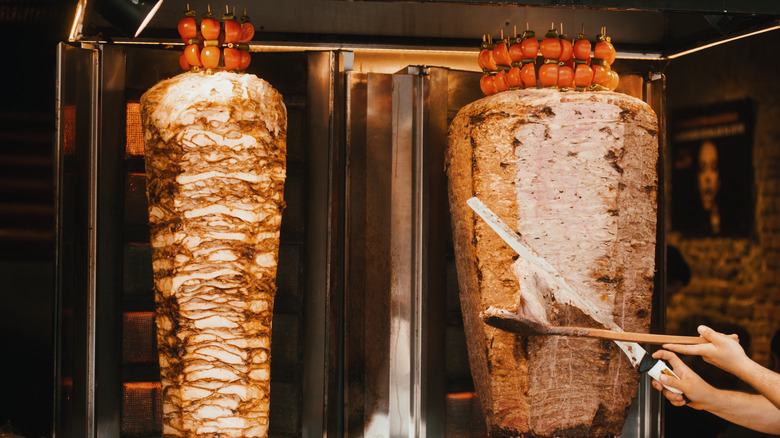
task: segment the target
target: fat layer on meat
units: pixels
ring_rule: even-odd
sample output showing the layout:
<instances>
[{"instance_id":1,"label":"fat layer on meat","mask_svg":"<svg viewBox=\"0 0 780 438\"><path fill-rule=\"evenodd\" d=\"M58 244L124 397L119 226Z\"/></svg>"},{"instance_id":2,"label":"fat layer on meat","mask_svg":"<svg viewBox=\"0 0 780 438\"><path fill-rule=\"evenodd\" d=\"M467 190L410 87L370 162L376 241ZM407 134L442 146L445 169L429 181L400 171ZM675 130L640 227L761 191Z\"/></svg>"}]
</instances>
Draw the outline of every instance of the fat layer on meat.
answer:
<instances>
[{"instance_id":1,"label":"fat layer on meat","mask_svg":"<svg viewBox=\"0 0 780 438\"><path fill-rule=\"evenodd\" d=\"M161 371L164 437L267 437L270 394L270 340L286 163L286 110L280 94L266 82L252 75L221 72L213 74L185 73L155 85L140 99L146 152L147 189L155 287L157 335Z\"/></svg>"},{"instance_id":2,"label":"fat layer on meat","mask_svg":"<svg viewBox=\"0 0 780 438\"><path fill-rule=\"evenodd\" d=\"M499 93L468 105L459 112L450 126L447 168L457 270L472 373L491 436L590 437L619 435L640 376L613 342L581 338L518 336L486 326L478 315L491 306L520 310L533 320L557 325L600 326L572 303L532 265L519 258L466 204L467 199L475 195L508 224L513 225L528 243L598 308L626 331L648 331L653 287L657 213L657 120L649 106L633 97L611 92L562 93L552 90L524 90Z\"/></svg>"}]
</instances>

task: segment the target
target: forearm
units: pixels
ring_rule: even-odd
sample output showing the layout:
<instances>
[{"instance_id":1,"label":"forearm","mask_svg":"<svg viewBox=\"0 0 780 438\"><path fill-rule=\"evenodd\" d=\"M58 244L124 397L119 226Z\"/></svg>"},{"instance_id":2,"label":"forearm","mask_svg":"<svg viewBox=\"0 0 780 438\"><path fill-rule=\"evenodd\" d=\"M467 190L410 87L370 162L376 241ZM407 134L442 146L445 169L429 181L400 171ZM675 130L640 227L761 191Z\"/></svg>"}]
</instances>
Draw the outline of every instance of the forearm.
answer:
<instances>
[{"instance_id":1,"label":"forearm","mask_svg":"<svg viewBox=\"0 0 780 438\"><path fill-rule=\"evenodd\" d=\"M736 391L716 390L711 395L706 402L697 402L697 409L704 409L730 422L761 432L771 434L780 434L780 410L766 398L758 394L750 394Z\"/></svg>"},{"instance_id":2,"label":"forearm","mask_svg":"<svg viewBox=\"0 0 780 438\"><path fill-rule=\"evenodd\" d=\"M780 409L780 374L774 372L766 368L751 360L738 369L732 371L735 375L755 389L773 404L776 408Z\"/></svg>"}]
</instances>

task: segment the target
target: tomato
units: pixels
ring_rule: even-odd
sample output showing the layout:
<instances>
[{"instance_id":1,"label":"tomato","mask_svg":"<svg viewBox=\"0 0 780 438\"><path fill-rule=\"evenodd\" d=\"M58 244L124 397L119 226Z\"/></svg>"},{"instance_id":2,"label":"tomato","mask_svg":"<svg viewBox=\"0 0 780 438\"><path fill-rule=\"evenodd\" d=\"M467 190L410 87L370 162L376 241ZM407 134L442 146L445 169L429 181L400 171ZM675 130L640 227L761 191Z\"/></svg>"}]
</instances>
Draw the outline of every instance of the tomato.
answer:
<instances>
[{"instance_id":1,"label":"tomato","mask_svg":"<svg viewBox=\"0 0 780 438\"><path fill-rule=\"evenodd\" d=\"M488 74L484 74L480 81L480 87L482 91L485 95L489 95L497 93L498 91L494 83L493 76Z\"/></svg>"},{"instance_id":2,"label":"tomato","mask_svg":"<svg viewBox=\"0 0 780 438\"><path fill-rule=\"evenodd\" d=\"M614 47L610 41L604 40L596 43L594 50L594 58L602 59L606 61L610 65L615 61L616 57L616 51Z\"/></svg>"},{"instance_id":3,"label":"tomato","mask_svg":"<svg viewBox=\"0 0 780 438\"><path fill-rule=\"evenodd\" d=\"M561 54L559 58L560 61L567 61L572 58L573 50L573 46L571 41L565 38L560 38L561 50Z\"/></svg>"},{"instance_id":4,"label":"tomato","mask_svg":"<svg viewBox=\"0 0 780 438\"><path fill-rule=\"evenodd\" d=\"M220 48L213 46L205 46L201 52L201 60L205 68L216 68L219 66L220 54Z\"/></svg>"},{"instance_id":5,"label":"tomato","mask_svg":"<svg viewBox=\"0 0 780 438\"><path fill-rule=\"evenodd\" d=\"M609 70L607 73L609 79L608 79L604 85L609 91L614 91L617 87L619 84L619 77L618 73L613 70Z\"/></svg>"},{"instance_id":6,"label":"tomato","mask_svg":"<svg viewBox=\"0 0 780 438\"><path fill-rule=\"evenodd\" d=\"M251 56L248 51L242 50L240 50L240 62L239 67L238 69L242 71L246 69L249 65L251 61Z\"/></svg>"},{"instance_id":7,"label":"tomato","mask_svg":"<svg viewBox=\"0 0 780 438\"><path fill-rule=\"evenodd\" d=\"M240 64L241 58L241 54L239 50L234 48L223 48L224 66L225 70L238 70Z\"/></svg>"},{"instance_id":8,"label":"tomato","mask_svg":"<svg viewBox=\"0 0 780 438\"><path fill-rule=\"evenodd\" d=\"M183 52L187 61L189 65L194 66L202 66L201 59L200 47L196 44L191 44L186 46Z\"/></svg>"},{"instance_id":9,"label":"tomato","mask_svg":"<svg viewBox=\"0 0 780 438\"><path fill-rule=\"evenodd\" d=\"M532 87L536 87L536 82L535 65L532 63L527 63L521 68L520 75L524 85L527 88Z\"/></svg>"},{"instance_id":10,"label":"tomato","mask_svg":"<svg viewBox=\"0 0 780 438\"><path fill-rule=\"evenodd\" d=\"M558 76L558 82L557 84L559 88L571 88L574 84L574 72L573 68L567 65L559 65Z\"/></svg>"},{"instance_id":11,"label":"tomato","mask_svg":"<svg viewBox=\"0 0 780 438\"><path fill-rule=\"evenodd\" d=\"M480 54L480 65L484 69L488 70L493 71L497 70L497 64L492 50L483 50Z\"/></svg>"},{"instance_id":12,"label":"tomato","mask_svg":"<svg viewBox=\"0 0 780 438\"><path fill-rule=\"evenodd\" d=\"M576 87L580 88L585 86L585 88L589 87L592 81L593 77L593 71L591 67L587 65L583 64L578 64L575 71L574 76L574 80Z\"/></svg>"},{"instance_id":13,"label":"tomato","mask_svg":"<svg viewBox=\"0 0 780 438\"><path fill-rule=\"evenodd\" d=\"M524 57L522 46L521 42L516 42L518 43L511 44L508 50L510 59L514 62L521 61Z\"/></svg>"},{"instance_id":14,"label":"tomato","mask_svg":"<svg viewBox=\"0 0 780 438\"><path fill-rule=\"evenodd\" d=\"M521 47L524 59L535 59L538 55L539 47L539 43L532 33L531 37L523 39L521 43Z\"/></svg>"},{"instance_id":15,"label":"tomato","mask_svg":"<svg viewBox=\"0 0 780 438\"><path fill-rule=\"evenodd\" d=\"M541 86L546 87L556 87L558 80L558 67L557 63L546 63L539 67L539 82Z\"/></svg>"},{"instance_id":16,"label":"tomato","mask_svg":"<svg viewBox=\"0 0 780 438\"><path fill-rule=\"evenodd\" d=\"M179 57L179 64L182 69L186 71L190 71L190 65L187 60L184 52L182 52Z\"/></svg>"},{"instance_id":17,"label":"tomato","mask_svg":"<svg viewBox=\"0 0 780 438\"><path fill-rule=\"evenodd\" d=\"M513 67L506 73L507 81L508 85L512 88L517 87L522 87L523 84L520 71L521 71L520 67Z\"/></svg>"},{"instance_id":18,"label":"tomato","mask_svg":"<svg viewBox=\"0 0 780 438\"><path fill-rule=\"evenodd\" d=\"M238 43L241 35L241 26L236 19L225 19L223 23L224 23L224 43Z\"/></svg>"},{"instance_id":19,"label":"tomato","mask_svg":"<svg viewBox=\"0 0 780 438\"><path fill-rule=\"evenodd\" d=\"M551 29L545 36L545 37L540 44L540 49L542 56L546 59L558 59L561 55L562 50L560 40L559 40L557 31L555 29Z\"/></svg>"},{"instance_id":20,"label":"tomato","mask_svg":"<svg viewBox=\"0 0 780 438\"><path fill-rule=\"evenodd\" d=\"M254 26L248 21L241 24L241 35L238 42L245 43L251 41L254 35L255 31Z\"/></svg>"},{"instance_id":21,"label":"tomato","mask_svg":"<svg viewBox=\"0 0 780 438\"><path fill-rule=\"evenodd\" d=\"M506 72L505 70L500 70L494 77L494 84L498 91L505 91L509 90L509 86L507 81Z\"/></svg>"},{"instance_id":22,"label":"tomato","mask_svg":"<svg viewBox=\"0 0 780 438\"><path fill-rule=\"evenodd\" d=\"M574 43L573 48L573 53L575 58L581 60L590 60L591 43L586 39L584 39L584 35L579 35L578 40Z\"/></svg>"},{"instance_id":23,"label":"tomato","mask_svg":"<svg viewBox=\"0 0 780 438\"><path fill-rule=\"evenodd\" d=\"M592 66L593 73L592 84L604 85L604 83L608 78L607 71L608 73L608 68L601 65L596 64Z\"/></svg>"},{"instance_id":24,"label":"tomato","mask_svg":"<svg viewBox=\"0 0 780 438\"><path fill-rule=\"evenodd\" d=\"M201 22L201 32L205 40L218 40L220 35L221 27L219 21L210 17L214 17L210 14L204 14L204 18Z\"/></svg>"},{"instance_id":25,"label":"tomato","mask_svg":"<svg viewBox=\"0 0 780 438\"><path fill-rule=\"evenodd\" d=\"M192 38L196 38L198 33L198 27L194 17L190 16L186 16L179 21L178 26L178 31L182 39L185 43Z\"/></svg>"},{"instance_id":26,"label":"tomato","mask_svg":"<svg viewBox=\"0 0 780 438\"><path fill-rule=\"evenodd\" d=\"M493 55L495 60L497 64L504 65L510 65L512 61L509 54L506 42L502 42L497 44L493 50Z\"/></svg>"}]
</instances>

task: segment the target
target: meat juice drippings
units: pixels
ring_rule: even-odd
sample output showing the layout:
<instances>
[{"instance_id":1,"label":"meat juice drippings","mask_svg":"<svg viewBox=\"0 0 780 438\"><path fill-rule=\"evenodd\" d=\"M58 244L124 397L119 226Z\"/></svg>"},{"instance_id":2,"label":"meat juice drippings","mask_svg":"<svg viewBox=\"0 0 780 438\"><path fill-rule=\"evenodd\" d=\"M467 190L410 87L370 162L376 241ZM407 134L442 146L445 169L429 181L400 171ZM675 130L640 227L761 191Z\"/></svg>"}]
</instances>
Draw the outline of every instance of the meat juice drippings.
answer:
<instances>
[{"instance_id":1,"label":"meat juice drippings","mask_svg":"<svg viewBox=\"0 0 780 438\"><path fill-rule=\"evenodd\" d=\"M153 261L157 332L163 403L163 437L267 437L270 394L271 331L286 164L286 109L278 92L255 75L220 72L211 74L185 73L157 84L141 97L145 147L150 230Z\"/></svg>"}]
</instances>

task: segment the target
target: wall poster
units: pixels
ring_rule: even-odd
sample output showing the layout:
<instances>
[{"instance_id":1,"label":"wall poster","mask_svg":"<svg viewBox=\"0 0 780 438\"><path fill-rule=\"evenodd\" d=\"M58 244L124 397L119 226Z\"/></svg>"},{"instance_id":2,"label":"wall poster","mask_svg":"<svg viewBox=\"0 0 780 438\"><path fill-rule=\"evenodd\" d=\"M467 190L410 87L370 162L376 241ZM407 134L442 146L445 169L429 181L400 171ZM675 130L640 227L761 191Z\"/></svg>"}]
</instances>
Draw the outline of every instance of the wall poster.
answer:
<instances>
[{"instance_id":1,"label":"wall poster","mask_svg":"<svg viewBox=\"0 0 780 438\"><path fill-rule=\"evenodd\" d=\"M688 236L713 237L749 237L754 230L754 182L752 157L753 143L753 123L754 105L749 99L722 103L702 108L688 109L673 113L669 123L672 160L671 226L674 231L679 231Z\"/></svg>"}]
</instances>

